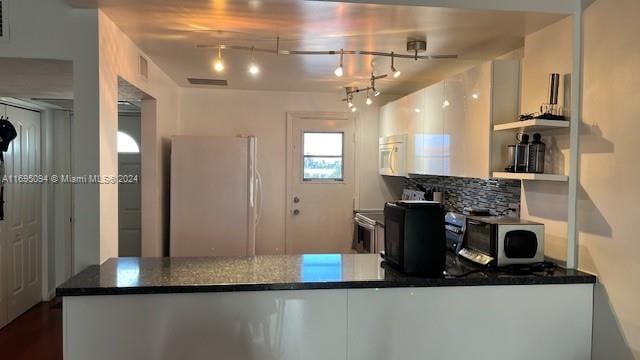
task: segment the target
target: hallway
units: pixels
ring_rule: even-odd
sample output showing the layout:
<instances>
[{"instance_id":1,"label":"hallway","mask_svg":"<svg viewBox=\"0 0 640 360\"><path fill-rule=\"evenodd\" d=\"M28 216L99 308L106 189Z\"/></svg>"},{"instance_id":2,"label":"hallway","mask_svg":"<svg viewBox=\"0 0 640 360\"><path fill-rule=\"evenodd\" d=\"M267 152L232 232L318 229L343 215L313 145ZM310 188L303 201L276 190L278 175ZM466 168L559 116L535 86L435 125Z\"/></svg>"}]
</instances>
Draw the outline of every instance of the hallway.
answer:
<instances>
[{"instance_id":1,"label":"hallway","mask_svg":"<svg viewBox=\"0 0 640 360\"><path fill-rule=\"evenodd\" d=\"M63 358L62 343L62 312L61 301L53 300L53 301L39 304L32 308L2 329L0 329L0 359L14 359L27 360L31 359L44 360L59 360Z\"/></svg>"}]
</instances>

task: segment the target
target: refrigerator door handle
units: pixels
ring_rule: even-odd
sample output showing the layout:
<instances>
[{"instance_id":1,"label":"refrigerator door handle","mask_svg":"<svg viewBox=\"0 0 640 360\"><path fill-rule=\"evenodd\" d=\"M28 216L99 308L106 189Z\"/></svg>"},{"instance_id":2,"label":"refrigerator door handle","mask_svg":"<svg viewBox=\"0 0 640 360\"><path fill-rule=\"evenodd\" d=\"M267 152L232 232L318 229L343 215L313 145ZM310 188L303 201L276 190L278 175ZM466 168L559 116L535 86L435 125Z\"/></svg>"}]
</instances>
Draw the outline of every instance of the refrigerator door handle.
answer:
<instances>
[{"instance_id":1,"label":"refrigerator door handle","mask_svg":"<svg viewBox=\"0 0 640 360\"><path fill-rule=\"evenodd\" d=\"M256 225L259 224L262 214L262 192L263 186L262 181L262 177L259 171L256 170L257 184L256 188L257 202L257 208Z\"/></svg>"}]
</instances>

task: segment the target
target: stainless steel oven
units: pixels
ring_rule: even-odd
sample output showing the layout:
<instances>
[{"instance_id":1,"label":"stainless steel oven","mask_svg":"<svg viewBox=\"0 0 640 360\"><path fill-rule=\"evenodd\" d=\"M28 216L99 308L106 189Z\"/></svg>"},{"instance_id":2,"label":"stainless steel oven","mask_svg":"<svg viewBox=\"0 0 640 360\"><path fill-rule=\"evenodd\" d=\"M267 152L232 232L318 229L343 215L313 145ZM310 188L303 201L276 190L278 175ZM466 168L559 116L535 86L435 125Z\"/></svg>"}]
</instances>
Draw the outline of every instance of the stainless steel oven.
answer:
<instances>
[{"instance_id":1,"label":"stainless steel oven","mask_svg":"<svg viewBox=\"0 0 640 360\"><path fill-rule=\"evenodd\" d=\"M357 213L354 218L354 227L355 225L353 248L357 253L375 253L379 250L377 248L377 243L376 221L363 214Z\"/></svg>"}]
</instances>

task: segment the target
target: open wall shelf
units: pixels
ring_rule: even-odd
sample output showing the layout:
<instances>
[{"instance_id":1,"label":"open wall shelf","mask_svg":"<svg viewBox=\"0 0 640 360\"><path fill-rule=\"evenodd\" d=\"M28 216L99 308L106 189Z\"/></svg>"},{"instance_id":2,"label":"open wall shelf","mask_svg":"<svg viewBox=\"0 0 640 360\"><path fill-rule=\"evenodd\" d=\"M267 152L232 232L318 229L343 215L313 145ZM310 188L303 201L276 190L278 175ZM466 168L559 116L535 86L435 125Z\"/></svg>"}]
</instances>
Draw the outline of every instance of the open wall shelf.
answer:
<instances>
[{"instance_id":1,"label":"open wall shelf","mask_svg":"<svg viewBox=\"0 0 640 360\"><path fill-rule=\"evenodd\" d=\"M570 121L558 120L534 119L513 122L507 123L494 125L494 131L512 130L516 130L521 129L531 131L536 131L556 129L563 128L569 128L570 124Z\"/></svg>"},{"instance_id":2,"label":"open wall shelf","mask_svg":"<svg viewBox=\"0 0 640 360\"><path fill-rule=\"evenodd\" d=\"M569 177L565 175L549 174L523 173L501 172L494 172L493 175L494 178L508 179L525 180L551 181L567 182L569 179Z\"/></svg>"}]
</instances>

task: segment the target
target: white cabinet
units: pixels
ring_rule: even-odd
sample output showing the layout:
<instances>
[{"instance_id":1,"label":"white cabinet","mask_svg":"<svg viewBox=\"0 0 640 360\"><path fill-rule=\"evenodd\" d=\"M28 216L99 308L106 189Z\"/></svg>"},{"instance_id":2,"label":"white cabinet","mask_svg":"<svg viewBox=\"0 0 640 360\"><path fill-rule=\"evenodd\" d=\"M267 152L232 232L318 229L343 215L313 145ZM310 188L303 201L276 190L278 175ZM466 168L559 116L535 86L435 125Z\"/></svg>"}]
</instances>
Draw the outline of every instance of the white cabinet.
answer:
<instances>
[{"instance_id":1,"label":"white cabinet","mask_svg":"<svg viewBox=\"0 0 640 360\"><path fill-rule=\"evenodd\" d=\"M289 360L306 359L313 360L336 359L346 360L347 350L347 290L328 289L324 290L251 291L210 293L124 295L112 296L81 296L64 298L64 337L65 359L71 360L146 359L234 359L253 360L276 359Z\"/></svg>"},{"instance_id":2,"label":"white cabinet","mask_svg":"<svg viewBox=\"0 0 640 360\"><path fill-rule=\"evenodd\" d=\"M412 360L435 359L518 359L523 360L546 359L590 359L591 348L592 307L593 284L574 284L568 285L481 286L375 289L348 289L348 337L347 360L384 360L395 359Z\"/></svg>"},{"instance_id":3,"label":"white cabinet","mask_svg":"<svg viewBox=\"0 0 640 360\"><path fill-rule=\"evenodd\" d=\"M506 144L513 141L513 136L507 133L494 133L491 129L494 124L501 124L515 121L518 117L519 105L519 62L515 60L495 60L480 65L390 103L381 108L380 129L380 136L408 134L406 161L408 173L419 174L482 178L489 178L492 171L500 171L504 166Z\"/></svg>"},{"instance_id":4,"label":"white cabinet","mask_svg":"<svg viewBox=\"0 0 640 360\"><path fill-rule=\"evenodd\" d=\"M468 138L475 135L470 133L466 127L465 106L464 81L462 75L458 75L444 81L444 94L442 103L443 115L443 139L444 175L457 175L465 173L467 144Z\"/></svg>"},{"instance_id":5,"label":"white cabinet","mask_svg":"<svg viewBox=\"0 0 640 360\"><path fill-rule=\"evenodd\" d=\"M402 97L401 99L391 102L381 107L380 112L379 133L379 137L386 137L396 135L401 135L406 134L407 131L406 116L402 116L401 110L403 107L401 103Z\"/></svg>"},{"instance_id":6,"label":"white cabinet","mask_svg":"<svg viewBox=\"0 0 640 360\"><path fill-rule=\"evenodd\" d=\"M424 130L424 100L425 102L424 90L420 90L405 97L399 100L401 117L406 126L407 132L407 143L406 147L407 167L407 173L422 174L426 171L424 156L422 156L424 145L424 138L423 134Z\"/></svg>"},{"instance_id":7,"label":"white cabinet","mask_svg":"<svg viewBox=\"0 0 640 360\"><path fill-rule=\"evenodd\" d=\"M423 146L418 155L424 159L425 165L423 174L436 175L444 175L444 156L445 150L443 128L444 82L439 82L424 89L424 95L425 99L424 103L423 128Z\"/></svg>"}]
</instances>

